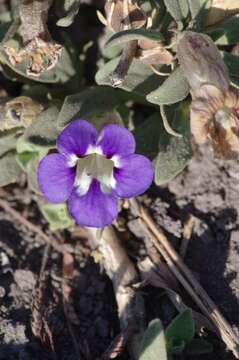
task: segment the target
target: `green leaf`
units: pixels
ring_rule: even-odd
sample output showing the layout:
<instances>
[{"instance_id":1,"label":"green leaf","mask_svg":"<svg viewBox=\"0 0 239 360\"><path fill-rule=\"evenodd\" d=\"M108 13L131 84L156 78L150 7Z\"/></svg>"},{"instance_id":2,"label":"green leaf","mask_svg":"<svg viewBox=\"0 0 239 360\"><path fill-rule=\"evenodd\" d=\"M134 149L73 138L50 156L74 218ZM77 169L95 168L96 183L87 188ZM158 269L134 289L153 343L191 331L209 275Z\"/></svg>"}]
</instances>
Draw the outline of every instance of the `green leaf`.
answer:
<instances>
[{"instance_id":1,"label":"green leaf","mask_svg":"<svg viewBox=\"0 0 239 360\"><path fill-rule=\"evenodd\" d=\"M187 309L176 317L173 320L166 329L165 334L167 342L170 341L177 344L183 342L187 344L191 342L194 337L195 333L195 326L192 314L192 310L191 309Z\"/></svg>"},{"instance_id":2,"label":"green leaf","mask_svg":"<svg viewBox=\"0 0 239 360\"><path fill-rule=\"evenodd\" d=\"M25 171L27 171L27 169L31 161L38 157L38 152L29 152L25 151L27 152L23 152L16 155L16 159L21 168Z\"/></svg>"},{"instance_id":3,"label":"green leaf","mask_svg":"<svg viewBox=\"0 0 239 360\"><path fill-rule=\"evenodd\" d=\"M186 345L185 350L185 354L190 355L201 355L205 354L210 353L213 351L213 346L207 341L203 339L193 339L190 343Z\"/></svg>"},{"instance_id":4,"label":"green leaf","mask_svg":"<svg viewBox=\"0 0 239 360\"><path fill-rule=\"evenodd\" d=\"M172 128L177 132L183 135L181 138L169 135L163 128L159 140L159 152L157 157L155 161L155 184L160 185L166 183L174 178L185 168L192 156L192 151L190 139L190 130L189 117L188 110L185 104L181 104L175 112L173 120L171 124Z\"/></svg>"},{"instance_id":5,"label":"green leaf","mask_svg":"<svg viewBox=\"0 0 239 360\"><path fill-rule=\"evenodd\" d=\"M148 327L143 335L141 343L139 347L139 360L167 360L167 356L165 338L163 328L160 320L159 319L155 319L149 323Z\"/></svg>"},{"instance_id":6,"label":"green leaf","mask_svg":"<svg viewBox=\"0 0 239 360\"><path fill-rule=\"evenodd\" d=\"M232 77L230 78L232 86L233 86L238 89L239 89L239 78L235 77L230 76Z\"/></svg>"},{"instance_id":7,"label":"green leaf","mask_svg":"<svg viewBox=\"0 0 239 360\"><path fill-rule=\"evenodd\" d=\"M53 231L61 229L63 229L71 227L74 223L72 219L69 215L66 204L51 204L47 203L39 206L42 213L48 222L49 222L51 230Z\"/></svg>"},{"instance_id":8,"label":"green leaf","mask_svg":"<svg viewBox=\"0 0 239 360\"><path fill-rule=\"evenodd\" d=\"M192 19L195 23L194 28L198 31L202 31L205 27L207 21L208 9L210 8L211 4L211 0L188 0Z\"/></svg>"},{"instance_id":9,"label":"green leaf","mask_svg":"<svg viewBox=\"0 0 239 360\"><path fill-rule=\"evenodd\" d=\"M124 46L124 44L115 46L109 46L107 47L105 46L107 42L112 36L115 33L106 27L104 35L102 39L102 47L101 52L103 57L105 58L112 59L120 55Z\"/></svg>"},{"instance_id":10,"label":"green leaf","mask_svg":"<svg viewBox=\"0 0 239 360\"><path fill-rule=\"evenodd\" d=\"M189 13L189 9L188 0L179 0L179 4L183 18L186 18L187 17Z\"/></svg>"},{"instance_id":11,"label":"green leaf","mask_svg":"<svg viewBox=\"0 0 239 360\"><path fill-rule=\"evenodd\" d=\"M142 96L147 94L152 91L158 88L162 82L162 78L154 74L150 69L150 68L141 63L140 61L135 59L132 63L128 73L121 86L119 87L122 89ZM110 61L102 67L100 69L97 73L95 79L98 85L107 85L112 86L110 77L112 73L115 69L118 64L120 57L117 58Z\"/></svg>"},{"instance_id":12,"label":"green leaf","mask_svg":"<svg viewBox=\"0 0 239 360\"><path fill-rule=\"evenodd\" d=\"M22 171L16 160L16 153L14 152L9 152L4 156L0 158L0 170L1 168L0 175L0 187L2 187L15 182L18 181Z\"/></svg>"},{"instance_id":13,"label":"green leaf","mask_svg":"<svg viewBox=\"0 0 239 360\"><path fill-rule=\"evenodd\" d=\"M37 176L37 171L40 159L40 156L36 156L28 163L27 170L27 176L28 184L29 188L37 194L42 195L42 194L39 188Z\"/></svg>"},{"instance_id":14,"label":"green leaf","mask_svg":"<svg viewBox=\"0 0 239 360\"><path fill-rule=\"evenodd\" d=\"M144 121L140 126L136 127L133 132L136 142L136 153L138 153L146 156L152 160L154 160L158 154L159 150L159 145L160 137L165 131L163 127L161 117L159 112L157 112Z\"/></svg>"},{"instance_id":15,"label":"green leaf","mask_svg":"<svg viewBox=\"0 0 239 360\"><path fill-rule=\"evenodd\" d=\"M41 152L44 154L48 151L48 149L40 148L34 144L30 142L27 141L24 137L24 135L23 135L19 137L16 142L16 147L17 153L30 152L30 153Z\"/></svg>"},{"instance_id":16,"label":"green leaf","mask_svg":"<svg viewBox=\"0 0 239 360\"><path fill-rule=\"evenodd\" d=\"M239 42L239 30L238 32L239 24L239 15L236 15L225 21L225 22L215 29L209 32L208 33L208 34L214 41L216 45L226 46L227 45L231 45L235 44Z\"/></svg>"},{"instance_id":17,"label":"green leaf","mask_svg":"<svg viewBox=\"0 0 239 360\"><path fill-rule=\"evenodd\" d=\"M0 131L0 157L5 153L16 148L17 135L15 129L13 130Z\"/></svg>"},{"instance_id":18,"label":"green leaf","mask_svg":"<svg viewBox=\"0 0 239 360\"><path fill-rule=\"evenodd\" d=\"M183 20L183 15L181 9L180 4L178 0L164 0L164 3L167 9L170 14L174 19L177 22L179 22Z\"/></svg>"},{"instance_id":19,"label":"green leaf","mask_svg":"<svg viewBox=\"0 0 239 360\"><path fill-rule=\"evenodd\" d=\"M118 124L123 126L124 124L122 119L120 115L116 110L112 110L112 111L99 112L94 114L91 114L85 117L87 121L88 121L93 124L93 125L99 132L102 128L102 127L108 124Z\"/></svg>"},{"instance_id":20,"label":"green leaf","mask_svg":"<svg viewBox=\"0 0 239 360\"><path fill-rule=\"evenodd\" d=\"M65 0L64 3L64 9L66 13L66 16L57 21L57 25L62 27L66 27L70 26L73 22L75 17L77 14L79 10L80 4L80 0Z\"/></svg>"},{"instance_id":21,"label":"green leaf","mask_svg":"<svg viewBox=\"0 0 239 360\"><path fill-rule=\"evenodd\" d=\"M153 30L149 30L142 28L140 29L132 29L123 31L113 34L107 42L105 46L107 47L112 46L116 46L129 41L136 40L145 39L157 41L161 41L163 40L163 36L157 31Z\"/></svg>"},{"instance_id":22,"label":"green leaf","mask_svg":"<svg viewBox=\"0 0 239 360\"><path fill-rule=\"evenodd\" d=\"M207 2L206 1L198 0L188 0L190 10L192 19L198 18L197 17L199 14L201 10L203 3Z\"/></svg>"},{"instance_id":23,"label":"green leaf","mask_svg":"<svg viewBox=\"0 0 239 360\"><path fill-rule=\"evenodd\" d=\"M1 23L0 26L0 43L1 43L10 27L12 23L10 22L4 22L6 23Z\"/></svg>"},{"instance_id":24,"label":"green leaf","mask_svg":"<svg viewBox=\"0 0 239 360\"><path fill-rule=\"evenodd\" d=\"M49 99L53 97L51 93L52 89L48 88L46 84L35 84L29 83L31 84L24 84L22 88L21 95L22 96L26 96L32 98L32 99L37 101L40 103L46 103L50 100Z\"/></svg>"},{"instance_id":25,"label":"green leaf","mask_svg":"<svg viewBox=\"0 0 239 360\"><path fill-rule=\"evenodd\" d=\"M189 85L187 81L184 76L180 67L178 67L164 82L159 88L153 91L146 96L146 99L150 102L159 105L168 105L173 104L182 100L188 96L189 92Z\"/></svg>"},{"instance_id":26,"label":"green leaf","mask_svg":"<svg viewBox=\"0 0 239 360\"><path fill-rule=\"evenodd\" d=\"M228 68L230 77L235 77L239 78L239 56L235 55L225 52L223 54L223 59L226 64Z\"/></svg>"},{"instance_id":27,"label":"green leaf","mask_svg":"<svg viewBox=\"0 0 239 360\"><path fill-rule=\"evenodd\" d=\"M71 121L76 117L81 118L87 119L94 114L111 111L113 109L123 101L125 97L121 91L107 87L92 87L94 88L89 88L77 94L71 95L66 97L57 119L57 125L60 129L64 127Z\"/></svg>"},{"instance_id":28,"label":"green leaf","mask_svg":"<svg viewBox=\"0 0 239 360\"><path fill-rule=\"evenodd\" d=\"M40 113L40 114L37 118L26 130L23 137L23 141L31 143L37 148L54 148L55 146L56 139L60 131L57 128L57 119L59 111L56 106L52 105L51 107Z\"/></svg>"},{"instance_id":29,"label":"green leaf","mask_svg":"<svg viewBox=\"0 0 239 360\"><path fill-rule=\"evenodd\" d=\"M185 342L183 341L178 341L180 342L173 341L172 347L169 350L167 345L167 348L168 352L174 354L181 354L185 348Z\"/></svg>"}]
</instances>

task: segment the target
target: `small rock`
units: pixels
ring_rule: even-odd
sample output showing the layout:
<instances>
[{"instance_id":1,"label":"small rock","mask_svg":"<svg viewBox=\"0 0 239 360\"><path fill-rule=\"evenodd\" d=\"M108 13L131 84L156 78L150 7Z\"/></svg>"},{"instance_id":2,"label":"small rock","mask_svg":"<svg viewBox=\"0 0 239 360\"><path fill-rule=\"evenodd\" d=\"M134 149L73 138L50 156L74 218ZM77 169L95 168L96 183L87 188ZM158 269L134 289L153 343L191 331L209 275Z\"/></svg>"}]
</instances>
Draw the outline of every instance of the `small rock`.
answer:
<instances>
[{"instance_id":1,"label":"small rock","mask_svg":"<svg viewBox=\"0 0 239 360\"><path fill-rule=\"evenodd\" d=\"M2 298L6 295L6 291L4 287L0 286L0 298Z\"/></svg>"},{"instance_id":2,"label":"small rock","mask_svg":"<svg viewBox=\"0 0 239 360\"><path fill-rule=\"evenodd\" d=\"M16 270L14 274L14 279L19 288L23 291L32 291L34 288L36 281L36 280L32 272L28 270Z\"/></svg>"},{"instance_id":3,"label":"small rock","mask_svg":"<svg viewBox=\"0 0 239 360\"><path fill-rule=\"evenodd\" d=\"M4 343L8 344L12 343L17 344L23 344L27 342L29 342L28 341L25 334L25 326L21 324L17 323L18 324L14 325L10 323L5 323L4 330Z\"/></svg>"}]
</instances>

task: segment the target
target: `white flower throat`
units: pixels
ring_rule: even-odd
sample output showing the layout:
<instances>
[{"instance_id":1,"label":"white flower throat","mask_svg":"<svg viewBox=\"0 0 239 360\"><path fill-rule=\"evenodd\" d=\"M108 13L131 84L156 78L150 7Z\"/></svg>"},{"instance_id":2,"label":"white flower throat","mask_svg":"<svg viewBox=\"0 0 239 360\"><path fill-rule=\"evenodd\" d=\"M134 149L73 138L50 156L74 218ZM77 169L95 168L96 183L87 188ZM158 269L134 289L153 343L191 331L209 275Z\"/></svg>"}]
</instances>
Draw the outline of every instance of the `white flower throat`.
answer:
<instances>
[{"instance_id":1,"label":"white flower throat","mask_svg":"<svg viewBox=\"0 0 239 360\"><path fill-rule=\"evenodd\" d=\"M108 159L104 156L97 153L93 153L77 160L76 167L76 173L75 186L77 187L77 191L79 195L83 195L87 193L91 184L94 179L99 181L101 189L104 193L110 193L115 187L116 183L115 179L113 175L113 171L115 164L111 159Z\"/></svg>"}]
</instances>

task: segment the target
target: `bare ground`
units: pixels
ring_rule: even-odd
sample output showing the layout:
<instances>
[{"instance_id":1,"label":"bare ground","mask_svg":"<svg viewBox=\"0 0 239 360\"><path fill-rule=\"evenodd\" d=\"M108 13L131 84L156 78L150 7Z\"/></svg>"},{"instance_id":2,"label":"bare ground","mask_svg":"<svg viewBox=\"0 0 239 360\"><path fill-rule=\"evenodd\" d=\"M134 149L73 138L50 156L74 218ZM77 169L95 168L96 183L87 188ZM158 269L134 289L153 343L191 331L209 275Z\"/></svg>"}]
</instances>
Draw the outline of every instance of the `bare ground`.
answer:
<instances>
[{"instance_id":1,"label":"bare ground","mask_svg":"<svg viewBox=\"0 0 239 360\"><path fill-rule=\"evenodd\" d=\"M111 284L100 265L95 263L91 255L91 251L82 233L78 231L71 235L66 231L60 236L75 247L75 269L72 284L72 300L77 317L77 324L69 328L63 309L61 288L62 276L62 254L52 249L46 268L46 288L44 292L44 307L40 313L45 325L41 343L33 334L31 328L33 288L39 286L37 281L40 270L45 244L41 237L30 231L21 223L13 219L9 213L0 209L0 359L26 360L31 359L98 359L119 331L119 325L117 317L117 309ZM180 244L184 224L190 213L196 217L196 224L189 245L185 260L203 286L219 307L232 326L238 333L239 325L239 222L238 218L239 202L238 164L234 161L228 162L213 160L209 149L206 147L197 153L185 171L167 186L151 189L147 196L142 198L157 223L165 229L168 237L176 247ZM27 187L16 185L7 188L7 198L4 192L0 196L6 200L25 217L37 225L47 234L47 225L38 210ZM159 316L166 325L176 313L160 289L148 286L143 289L147 321ZM132 220L123 213L121 219L126 230L122 235L132 257L137 247L136 243L140 243L140 235ZM210 335L209 340L214 346L214 353L200 358L225 360L234 359L233 355L225 350L224 345L214 336ZM121 358L130 359L126 351ZM137 239L132 240L132 234L137 235ZM185 293L185 301L191 302Z\"/></svg>"}]
</instances>

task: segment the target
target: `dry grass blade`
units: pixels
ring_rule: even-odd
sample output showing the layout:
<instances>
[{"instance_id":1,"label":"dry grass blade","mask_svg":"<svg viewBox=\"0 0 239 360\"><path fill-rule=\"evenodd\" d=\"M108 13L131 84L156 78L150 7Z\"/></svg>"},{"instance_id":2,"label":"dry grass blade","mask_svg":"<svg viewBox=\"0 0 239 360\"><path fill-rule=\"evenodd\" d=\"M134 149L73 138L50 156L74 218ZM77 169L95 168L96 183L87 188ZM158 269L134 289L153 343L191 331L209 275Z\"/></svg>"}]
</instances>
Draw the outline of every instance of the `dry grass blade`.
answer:
<instances>
[{"instance_id":1,"label":"dry grass blade","mask_svg":"<svg viewBox=\"0 0 239 360\"><path fill-rule=\"evenodd\" d=\"M136 200L131 200L130 202L134 209L138 211L138 215L148 228L150 233L150 238L154 245L162 256L175 276L192 298L201 310L212 322L217 328L222 339L230 350L231 350L236 358L239 359L239 340L236 335L231 326L223 316L216 305L211 299L199 283L172 246L161 229L157 227L151 217L143 206L139 204Z\"/></svg>"},{"instance_id":2,"label":"dry grass blade","mask_svg":"<svg viewBox=\"0 0 239 360\"><path fill-rule=\"evenodd\" d=\"M151 260L150 255L142 261L138 263L138 265L142 279L153 286L158 287L165 290L167 295L177 310L181 313L185 311L188 307L183 301L182 297L180 295L180 290L176 285L176 291L174 283L178 281L173 275L166 264L162 260L157 264ZM212 323L209 319L200 313L193 310L193 316L195 323L196 328L199 333L203 327L205 327L218 335L219 334L216 327ZM165 276L161 274L165 272L164 268L166 266L167 270L174 279L174 282L171 281L170 277L165 278ZM162 268L161 264L165 264Z\"/></svg>"},{"instance_id":3,"label":"dry grass blade","mask_svg":"<svg viewBox=\"0 0 239 360\"><path fill-rule=\"evenodd\" d=\"M180 256L181 256L183 260L186 254L190 239L191 239L193 231L195 224L195 217L192 215L190 215L186 222L184 226L183 233L183 237L180 249Z\"/></svg>"},{"instance_id":4,"label":"dry grass blade","mask_svg":"<svg viewBox=\"0 0 239 360\"><path fill-rule=\"evenodd\" d=\"M62 253L68 252L72 252L74 251L64 245L59 244L55 239L51 236L46 235L37 225L35 225L23 216L16 210L9 205L7 201L0 199L0 207L6 211L9 214L18 222L34 233L38 235L48 244L52 246L56 251Z\"/></svg>"}]
</instances>

